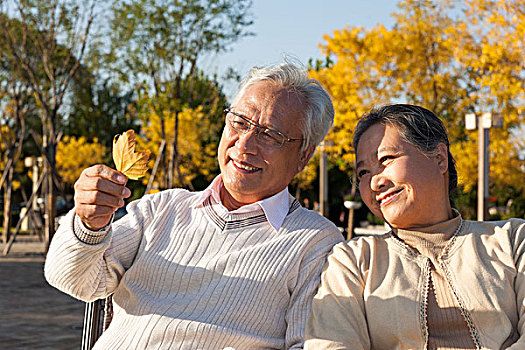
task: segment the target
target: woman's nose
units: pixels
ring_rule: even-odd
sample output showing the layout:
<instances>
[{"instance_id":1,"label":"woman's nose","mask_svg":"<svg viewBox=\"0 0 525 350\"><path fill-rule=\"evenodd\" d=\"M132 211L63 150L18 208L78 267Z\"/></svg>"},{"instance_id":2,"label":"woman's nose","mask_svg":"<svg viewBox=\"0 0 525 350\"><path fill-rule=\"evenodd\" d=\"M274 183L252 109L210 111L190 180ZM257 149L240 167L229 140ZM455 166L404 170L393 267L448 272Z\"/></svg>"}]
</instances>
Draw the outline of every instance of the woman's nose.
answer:
<instances>
[{"instance_id":1,"label":"woman's nose","mask_svg":"<svg viewBox=\"0 0 525 350\"><path fill-rule=\"evenodd\" d=\"M370 184L371 190L376 192L381 190L381 189L385 187L386 181L386 180L385 176L381 173L377 173L372 175Z\"/></svg>"}]
</instances>

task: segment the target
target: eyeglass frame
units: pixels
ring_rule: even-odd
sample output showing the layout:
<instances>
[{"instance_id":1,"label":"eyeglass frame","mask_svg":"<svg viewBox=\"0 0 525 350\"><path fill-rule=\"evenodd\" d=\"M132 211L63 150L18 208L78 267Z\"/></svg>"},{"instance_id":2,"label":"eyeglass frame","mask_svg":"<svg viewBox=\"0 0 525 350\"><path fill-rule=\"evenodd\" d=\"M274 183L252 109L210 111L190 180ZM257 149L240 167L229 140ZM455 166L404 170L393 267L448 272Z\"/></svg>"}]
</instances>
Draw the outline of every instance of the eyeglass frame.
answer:
<instances>
[{"instance_id":1,"label":"eyeglass frame","mask_svg":"<svg viewBox=\"0 0 525 350\"><path fill-rule=\"evenodd\" d=\"M255 129L255 133L258 137L262 130L263 132L268 131L275 133L278 135L282 136L283 140L280 144L276 144L277 148L281 147L287 142L304 141L306 138L291 138L281 132L256 123L244 116L232 111L232 107L224 108L223 112L226 120L228 113L230 113L246 122L250 127L248 130L239 130L233 126L232 120L229 122L230 126L236 131L245 134L251 130Z\"/></svg>"}]
</instances>

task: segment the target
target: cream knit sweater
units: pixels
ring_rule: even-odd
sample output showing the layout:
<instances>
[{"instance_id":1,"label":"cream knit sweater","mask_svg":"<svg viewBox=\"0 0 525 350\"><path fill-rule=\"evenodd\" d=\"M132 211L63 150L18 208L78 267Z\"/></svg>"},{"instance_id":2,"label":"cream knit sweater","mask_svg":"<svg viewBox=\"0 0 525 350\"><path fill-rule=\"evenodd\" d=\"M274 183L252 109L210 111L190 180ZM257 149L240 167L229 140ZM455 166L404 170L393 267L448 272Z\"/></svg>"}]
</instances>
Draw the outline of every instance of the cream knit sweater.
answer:
<instances>
[{"instance_id":1,"label":"cream knit sweater","mask_svg":"<svg viewBox=\"0 0 525 350\"><path fill-rule=\"evenodd\" d=\"M326 255L334 244L342 240L342 236L334 225L314 212L304 209L290 196L290 210L278 233L269 225L262 210L240 214L233 214L207 200L203 206L195 206L199 194L178 189L147 196L128 205L128 215L112 224L108 232L95 232L86 230L72 211L53 238L45 264L45 275L50 284L80 300L91 301L113 293L114 313L111 325L95 345L95 349L210 349L303 348L304 326L311 307L311 300L317 289Z\"/></svg>"}]
</instances>

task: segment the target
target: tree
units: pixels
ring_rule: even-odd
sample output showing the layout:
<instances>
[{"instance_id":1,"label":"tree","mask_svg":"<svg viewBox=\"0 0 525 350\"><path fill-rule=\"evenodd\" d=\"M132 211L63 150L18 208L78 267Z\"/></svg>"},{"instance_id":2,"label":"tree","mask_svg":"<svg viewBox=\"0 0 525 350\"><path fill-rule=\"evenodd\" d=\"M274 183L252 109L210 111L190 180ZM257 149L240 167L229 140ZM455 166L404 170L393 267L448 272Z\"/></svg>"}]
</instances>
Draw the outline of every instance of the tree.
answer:
<instances>
[{"instance_id":1,"label":"tree","mask_svg":"<svg viewBox=\"0 0 525 350\"><path fill-rule=\"evenodd\" d=\"M179 170L181 177L174 179L173 185L192 189L203 189L218 172L218 165L216 159L218 145L223 124L222 113L226 100L216 82L206 77L201 72L195 76L192 90L183 92L183 99L190 101L183 110L178 113L179 145ZM162 140L174 138L175 115L168 110L161 111L164 115L157 114L160 107L152 108L153 99L144 94L137 103L140 109L137 113L142 121L141 133L138 137L139 148L152 150L150 161L153 169L155 159L159 156L158 150ZM154 182L156 188L162 188L161 178L165 178L163 173L165 169L160 168L155 175L155 168L150 175L155 178ZM170 149L171 144L167 144L168 152L168 162L173 153ZM164 135L161 129L165 128Z\"/></svg>"},{"instance_id":2,"label":"tree","mask_svg":"<svg viewBox=\"0 0 525 350\"><path fill-rule=\"evenodd\" d=\"M0 147L2 157L0 164L3 170L0 176L0 188L4 188L3 227L3 241L7 242L12 224L12 203L13 187L16 182L14 178L15 168L21 157L27 128L26 120L35 113L35 105L26 83L17 81L15 77L8 73L9 69L9 62L0 59L2 67L0 71Z\"/></svg>"},{"instance_id":3,"label":"tree","mask_svg":"<svg viewBox=\"0 0 525 350\"><path fill-rule=\"evenodd\" d=\"M46 215L45 236L47 245L54 233L54 225L56 197L55 185L58 183L55 162L57 134L56 126L60 108L64 104L71 81L78 70L89 42L91 27L94 16L94 6L97 1L79 2L68 0L36 1L0 1L2 15L0 19L0 41L5 49L3 58L8 61L11 72L21 80L27 83L35 97L42 120L42 144L46 177Z\"/></svg>"},{"instance_id":4,"label":"tree","mask_svg":"<svg viewBox=\"0 0 525 350\"><path fill-rule=\"evenodd\" d=\"M132 0L125 2L118 2L113 6L114 18L111 24L111 41L113 45L108 57L113 71L119 72L119 78L138 87L141 96L148 96L144 101L150 101L149 107L159 118L161 138L169 144L169 154L161 154L162 160L161 165L163 177L161 183L161 188L171 188L175 183L175 174L179 184L185 182L180 168L181 157L179 147L179 115L191 101L199 58L206 54L224 51L234 42L248 34L244 29L252 23L248 12L252 0L185 0L174 2L163 0ZM172 137L167 139L166 116L174 117ZM183 97L185 92L190 93Z\"/></svg>"},{"instance_id":5,"label":"tree","mask_svg":"<svg viewBox=\"0 0 525 350\"><path fill-rule=\"evenodd\" d=\"M442 118L448 129L459 173L460 190L468 192L477 180L476 164L477 134L464 130L464 114L471 112L492 112L503 117L503 128L491 130L491 192L507 187L523 188L523 161L519 161L520 141L513 131L522 121L523 116L525 71L524 60L524 13L522 0L504 1L478 0L460 1L403 0L399 4L399 10L393 14L395 22L391 30L379 25L369 30L353 26L334 31L333 36L325 36L326 43L320 46L328 61L312 74L327 87L334 99L336 118L333 131L327 136L335 142L331 153L342 158L338 165L351 176L354 157L351 141L357 118L375 105L399 101L421 105L433 111ZM499 196L506 197L505 192L498 192Z\"/></svg>"},{"instance_id":6,"label":"tree","mask_svg":"<svg viewBox=\"0 0 525 350\"><path fill-rule=\"evenodd\" d=\"M12 197L14 182L14 169L20 157L25 133L25 125L22 111L16 107L19 100L15 100L14 103L10 103L8 106L4 106L4 109L0 115L0 150L3 156L0 160L3 169L0 182L0 188L4 187L3 216L3 233L2 238L5 244L7 242L12 224Z\"/></svg>"},{"instance_id":7,"label":"tree","mask_svg":"<svg viewBox=\"0 0 525 350\"><path fill-rule=\"evenodd\" d=\"M525 104L525 39L525 28L523 24L525 20L525 5L522 0L500 1L479 0L467 2L464 10L466 23L469 23L468 33L457 48L457 56L461 66L469 71L469 97L471 110L478 113L487 111L503 117L503 128L491 128L491 141L490 145L491 155L491 188L496 189L512 186L521 191L525 190L523 175L519 170L524 164L518 155L519 150L525 149L525 139L523 135L514 136L513 132L523 124L523 116ZM476 165L462 160L466 174L462 180L466 190L473 188L477 180ZM477 134L471 131L467 138L456 147L468 152L468 156L475 157L477 150ZM509 198L504 190L496 192L505 203Z\"/></svg>"},{"instance_id":8,"label":"tree","mask_svg":"<svg viewBox=\"0 0 525 350\"><path fill-rule=\"evenodd\" d=\"M104 162L108 155L106 147L98 142L98 138L94 138L92 142L90 142L84 137L79 137L65 136L58 144L56 158L57 166L57 170L63 181L71 187L79 177L82 171L86 168L95 164Z\"/></svg>"},{"instance_id":9,"label":"tree","mask_svg":"<svg viewBox=\"0 0 525 350\"><path fill-rule=\"evenodd\" d=\"M138 117L130 111L136 103L134 99L132 90L122 92L117 84L107 79L103 79L82 66L77 78L73 81L71 94L69 102L69 112L66 118L62 118L58 124L58 128L63 131L65 135L83 137L90 139L97 138L101 144L107 147L111 147L114 135L130 129L138 129Z\"/></svg>"}]
</instances>

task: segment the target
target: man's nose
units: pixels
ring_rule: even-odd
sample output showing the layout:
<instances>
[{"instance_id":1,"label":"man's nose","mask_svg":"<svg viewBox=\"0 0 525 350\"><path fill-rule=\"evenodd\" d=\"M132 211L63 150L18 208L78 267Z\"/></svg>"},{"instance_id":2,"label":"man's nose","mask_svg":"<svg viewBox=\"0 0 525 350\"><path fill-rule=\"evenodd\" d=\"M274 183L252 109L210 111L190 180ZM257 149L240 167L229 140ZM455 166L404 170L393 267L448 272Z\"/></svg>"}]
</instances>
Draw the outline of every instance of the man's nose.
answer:
<instances>
[{"instance_id":1,"label":"man's nose","mask_svg":"<svg viewBox=\"0 0 525 350\"><path fill-rule=\"evenodd\" d=\"M238 139L236 143L239 148L243 150L248 150L255 149L257 146L257 138L258 130L256 127L252 127L251 129L244 133L240 133Z\"/></svg>"}]
</instances>

